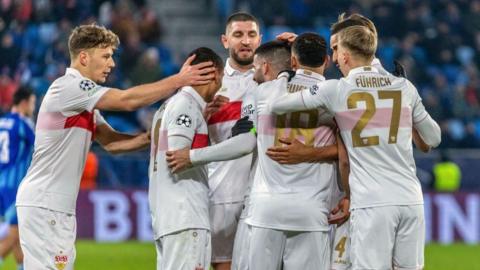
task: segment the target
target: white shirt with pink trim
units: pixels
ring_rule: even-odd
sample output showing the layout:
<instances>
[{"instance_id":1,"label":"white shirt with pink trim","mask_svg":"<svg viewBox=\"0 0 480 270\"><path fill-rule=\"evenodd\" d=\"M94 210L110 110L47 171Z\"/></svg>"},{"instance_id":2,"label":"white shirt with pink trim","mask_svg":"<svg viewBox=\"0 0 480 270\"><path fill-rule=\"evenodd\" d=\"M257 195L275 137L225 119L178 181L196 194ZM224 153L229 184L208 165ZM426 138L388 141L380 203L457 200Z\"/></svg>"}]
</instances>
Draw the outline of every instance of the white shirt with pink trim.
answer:
<instances>
[{"instance_id":1,"label":"white shirt with pink trim","mask_svg":"<svg viewBox=\"0 0 480 270\"><path fill-rule=\"evenodd\" d=\"M37 119L35 143L32 161L28 171L19 188L16 201L16 206L29 206L40 207L66 213L75 214L77 196L79 191L80 180L82 175L87 155L93 139L96 125L105 123L99 112L94 108L99 99L107 92L109 88L103 87L84 77L76 69L67 68L65 75L55 80L49 88L42 102Z\"/></svg>"},{"instance_id":2,"label":"white shirt with pink trim","mask_svg":"<svg viewBox=\"0 0 480 270\"><path fill-rule=\"evenodd\" d=\"M268 147L279 146L278 139L284 137L296 139L308 145L318 147L335 144L335 129L331 114L323 110L314 110L290 113L276 116L270 110L269 103L274 99L286 94L300 91L325 80L324 76L309 71L300 69L289 84L287 90L278 88L278 80L263 83L257 87L256 94L258 164L252 187L249 214L245 222L253 226L292 231L325 231L329 230L327 219L332 182L336 180L337 171L335 162L313 163L304 163L292 165L282 165L269 158L266 154Z\"/></svg>"}]
</instances>

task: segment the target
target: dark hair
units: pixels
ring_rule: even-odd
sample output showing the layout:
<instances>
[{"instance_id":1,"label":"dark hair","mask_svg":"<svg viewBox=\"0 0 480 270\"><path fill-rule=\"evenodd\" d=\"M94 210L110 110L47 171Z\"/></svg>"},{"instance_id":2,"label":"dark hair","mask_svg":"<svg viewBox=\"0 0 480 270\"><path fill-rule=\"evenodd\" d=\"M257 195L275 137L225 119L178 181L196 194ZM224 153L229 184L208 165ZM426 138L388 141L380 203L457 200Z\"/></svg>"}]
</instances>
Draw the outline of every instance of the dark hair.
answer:
<instances>
[{"instance_id":1,"label":"dark hair","mask_svg":"<svg viewBox=\"0 0 480 270\"><path fill-rule=\"evenodd\" d=\"M377 31L375 26L373 22L369 19L361 14L355 13L347 17L345 13L341 13L339 17L337 22L332 25L330 29L331 31L331 35L332 35L336 34L342 30L352 26L364 26L366 27L376 35L377 35Z\"/></svg>"},{"instance_id":2,"label":"dark hair","mask_svg":"<svg viewBox=\"0 0 480 270\"><path fill-rule=\"evenodd\" d=\"M245 22L250 21L255 22L258 27L259 27L259 22L257 18L250 14L245 12L237 12L232 14L228 17L228 18L226 22L226 28L225 32L227 32L227 30L231 23L236 22Z\"/></svg>"},{"instance_id":3,"label":"dark hair","mask_svg":"<svg viewBox=\"0 0 480 270\"><path fill-rule=\"evenodd\" d=\"M34 95L33 91L28 87L24 86L22 86L14 93L13 98L13 105L17 105L24 100L26 100L28 101L32 95Z\"/></svg>"},{"instance_id":4,"label":"dark hair","mask_svg":"<svg viewBox=\"0 0 480 270\"><path fill-rule=\"evenodd\" d=\"M291 69L291 48L289 44L285 42L277 41L271 41L263 44L258 47L255 52L256 55L265 59L273 66L280 71L286 69Z\"/></svg>"},{"instance_id":5,"label":"dark hair","mask_svg":"<svg viewBox=\"0 0 480 270\"><path fill-rule=\"evenodd\" d=\"M191 55L195 54L195 57L191 64L192 65L193 65L209 61L213 62L213 65L218 69L222 70L224 67L223 61L221 57L212 50L210 48L202 47L201 47L194 50L188 54L188 57L193 56Z\"/></svg>"},{"instance_id":6,"label":"dark hair","mask_svg":"<svg viewBox=\"0 0 480 270\"><path fill-rule=\"evenodd\" d=\"M319 67L323 65L327 56L327 44L325 38L315 33L305 33L298 36L295 40L292 45L292 50L296 57L297 57L300 64L305 66L314 68Z\"/></svg>"}]
</instances>

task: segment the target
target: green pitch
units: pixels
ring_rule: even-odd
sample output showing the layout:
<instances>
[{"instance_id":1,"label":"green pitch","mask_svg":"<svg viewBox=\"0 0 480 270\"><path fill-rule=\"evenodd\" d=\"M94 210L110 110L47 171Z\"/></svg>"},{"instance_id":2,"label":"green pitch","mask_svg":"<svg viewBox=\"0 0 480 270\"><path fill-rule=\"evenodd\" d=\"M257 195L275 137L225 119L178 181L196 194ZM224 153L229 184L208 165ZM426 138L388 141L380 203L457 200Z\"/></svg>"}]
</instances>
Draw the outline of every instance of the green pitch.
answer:
<instances>
[{"instance_id":1,"label":"green pitch","mask_svg":"<svg viewBox=\"0 0 480 270\"><path fill-rule=\"evenodd\" d=\"M90 241L77 241L77 251L76 270L92 270L101 269L132 270L155 269L155 249L153 243L126 242L122 243L97 243ZM431 244L426 247L425 253L426 259L426 266L425 270L480 270L480 245L471 246L462 244L458 244L446 246ZM12 270L16 270L11 256L6 262L5 266L1 269Z\"/></svg>"}]
</instances>

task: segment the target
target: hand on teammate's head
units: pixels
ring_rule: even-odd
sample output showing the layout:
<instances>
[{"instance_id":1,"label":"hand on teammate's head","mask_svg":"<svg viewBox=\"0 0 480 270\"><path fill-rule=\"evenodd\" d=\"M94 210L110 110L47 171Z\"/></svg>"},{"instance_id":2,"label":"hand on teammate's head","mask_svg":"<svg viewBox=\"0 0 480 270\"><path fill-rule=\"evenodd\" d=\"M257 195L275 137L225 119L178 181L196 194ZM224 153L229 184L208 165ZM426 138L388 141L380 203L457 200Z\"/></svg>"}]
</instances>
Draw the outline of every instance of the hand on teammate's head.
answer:
<instances>
[{"instance_id":1,"label":"hand on teammate's head","mask_svg":"<svg viewBox=\"0 0 480 270\"><path fill-rule=\"evenodd\" d=\"M284 32L276 36L276 39L280 41L289 42L287 43L292 44L294 42L298 35L294 33L290 32Z\"/></svg>"},{"instance_id":2,"label":"hand on teammate's head","mask_svg":"<svg viewBox=\"0 0 480 270\"><path fill-rule=\"evenodd\" d=\"M210 83L215 77L215 73L216 69L211 61L199 63L195 65L191 65L192 61L195 59L195 55L191 55L193 56L188 57L178 74L180 81L180 87L187 86L200 85L204 85Z\"/></svg>"}]
</instances>

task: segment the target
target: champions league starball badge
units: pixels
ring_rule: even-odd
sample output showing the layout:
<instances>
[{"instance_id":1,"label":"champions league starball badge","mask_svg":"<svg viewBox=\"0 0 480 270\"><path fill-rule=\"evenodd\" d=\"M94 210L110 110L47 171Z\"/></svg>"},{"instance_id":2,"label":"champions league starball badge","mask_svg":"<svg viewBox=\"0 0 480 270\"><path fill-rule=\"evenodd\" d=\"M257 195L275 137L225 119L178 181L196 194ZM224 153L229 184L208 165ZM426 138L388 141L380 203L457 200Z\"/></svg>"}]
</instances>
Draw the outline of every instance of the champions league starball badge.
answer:
<instances>
[{"instance_id":1,"label":"champions league starball badge","mask_svg":"<svg viewBox=\"0 0 480 270\"><path fill-rule=\"evenodd\" d=\"M89 80L82 80L79 84L80 89L82 89L84 91L89 91L95 88L96 85L93 81Z\"/></svg>"},{"instance_id":2,"label":"champions league starball badge","mask_svg":"<svg viewBox=\"0 0 480 270\"><path fill-rule=\"evenodd\" d=\"M187 115L186 114L182 114L177 118L176 123L178 125L187 127L191 127L192 123L192 122L191 118Z\"/></svg>"}]
</instances>

